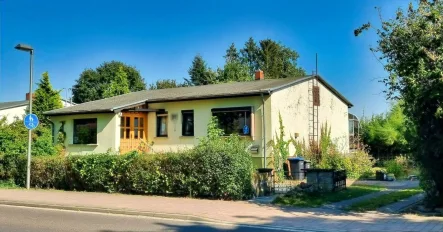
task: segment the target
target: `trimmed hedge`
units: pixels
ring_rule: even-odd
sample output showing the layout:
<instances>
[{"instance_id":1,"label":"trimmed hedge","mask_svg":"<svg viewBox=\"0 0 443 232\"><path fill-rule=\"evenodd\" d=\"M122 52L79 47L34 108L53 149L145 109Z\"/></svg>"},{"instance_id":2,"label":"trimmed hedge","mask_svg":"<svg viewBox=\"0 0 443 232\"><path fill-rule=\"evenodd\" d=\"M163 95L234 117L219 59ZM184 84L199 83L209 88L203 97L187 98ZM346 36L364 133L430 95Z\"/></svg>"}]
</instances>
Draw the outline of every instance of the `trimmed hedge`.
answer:
<instances>
[{"instance_id":1,"label":"trimmed hedge","mask_svg":"<svg viewBox=\"0 0 443 232\"><path fill-rule=\"evenodd\" d=\"M108 192L119 192L123 193L182 196L217 199L247 199L252 197L253 190L252 185L252 162L243 142L236 135L223 140L203 140L200 145L193 149L179 153L151 154L130 153L125 155L103 154L76 156L48 156L32 157L31 186L38 188L51 188L67 190ZM13 180L19 186L25 186L26 166L26 156L2 155L0 159L0 180Z\"/></svg>"}]
</instances>

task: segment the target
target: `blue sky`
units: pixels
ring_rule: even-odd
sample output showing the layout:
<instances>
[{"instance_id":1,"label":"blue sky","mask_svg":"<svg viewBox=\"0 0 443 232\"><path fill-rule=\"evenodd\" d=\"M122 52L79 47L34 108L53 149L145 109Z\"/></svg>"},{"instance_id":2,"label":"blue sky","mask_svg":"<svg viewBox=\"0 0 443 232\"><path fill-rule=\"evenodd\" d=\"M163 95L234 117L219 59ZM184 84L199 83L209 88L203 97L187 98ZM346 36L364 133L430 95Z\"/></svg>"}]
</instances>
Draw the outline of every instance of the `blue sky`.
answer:
<instances>
[{"instance_id":1,"label":"blue sky","mask_svg":"<svg viewBox=\"0 0 443 232\"><path fill-rule=\"evenodd\" d=\"M209 0L201 1L141 1L136 0L120 1L98 0L57 1L53 0L0 0L0 101L24 100L25 94L29 89L28 66L29 58L27 54L15 50L14 46L19 43L31 44L35 50L35 83L44 71L49 72L53 86L57 89L70 88L85 68L94 68L105 61L119 60L138 68L148 84L158 79L169 78L180 80L188 76L187 71L194 56L199 52L211 68L223 67L225 51L233 41L239 49L251 35L257 40L269 38L279 41L300 53L299 64L310 73L315 69L315 52L319 57L319 73L355 105L350 111L358 115L385 112L388 105L383 95L384 85L376 81L386 75L381 65L369 50L370 45L375 45L377 38L373 32L367 33L360 37L354 37L353 30L363 23L379 21L377 11L373 8L379 5L385 18L392 17L399 6L404 6L409 2L405 0L348 0L332 1L328 0L308 1L237 1L225 0L213 1Z\"/></svg>"}]
</instances>

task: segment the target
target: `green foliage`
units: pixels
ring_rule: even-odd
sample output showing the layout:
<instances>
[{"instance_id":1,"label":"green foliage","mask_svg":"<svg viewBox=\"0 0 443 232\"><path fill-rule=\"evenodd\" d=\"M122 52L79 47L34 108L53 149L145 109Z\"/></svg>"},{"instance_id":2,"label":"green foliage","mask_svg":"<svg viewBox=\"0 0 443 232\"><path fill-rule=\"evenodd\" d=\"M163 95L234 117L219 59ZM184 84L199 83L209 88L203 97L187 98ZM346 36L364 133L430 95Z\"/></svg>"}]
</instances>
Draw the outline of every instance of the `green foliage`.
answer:
<instances>
[{"instance_id":1,"label":"green foliage","mask_svg":"<svg viewBox=\"0 0 443 232\"><path fill-rule=\"evenodd\" d=\"M408 172L411 168L411 163L406 156L399 156L394 159L385 161L383 164L383 166L386 170L389 174L390 173L394 174L396 178L402 178L407 176Z\"/></svg>"},{"instance_id":2,"label":"green foliage","mask_svg":"<svg viewBox=\"0 0 443 232\"><path fill-rule=\"evenodd\" d=\"M331 129L326 122L321 128L320 139L319 143L311 143L307 146L303 141L302 143L298 142L293 139L293 144L296 148L297 154L301 154L306 160L310 160L312 167L317 168L331 169L342 170L346 170L348 178L356 179L370 175L372 167L373 167L375 162L370 154L363 149L359 149L351 153L342 153L337 150L337 145L332 141L331 134Z\"/></svg>"},{"instance_id":3,"label":"green foliage","mask_svg":"<svg viewBox=\"0 0 443 232\"><path fill-rule=\"evenodd\" d=\"M295 77L304 76L305 74L304 70L297 66L297 60L299 56L297 52L291 49L286 47L280 43L274 41L270 39L260 40L259 43L260 47L258 55L258 60L259 68L264 71L265 75L269 78L275 79L280 78Z\"/></svg>"},{"instance_id":4,"label":"green foliage","mask_svg":"<svg viewBox=\"0 0 443 232\"><path fill-rule=\"evenodd\" d=\"M105 62L95 69L87 69L82 72L73 87L73 101L76 103L82 103L101 99L119 94L138 91L146 89L146 85L138 70L134 67L130 66L118 61L113 61L109 62Z\"/></svg>"},{"instance_id":5,"label":"green foliage","mask_svg":"<svg viewBox=\"0 0 443 232\"><path fill-rule=\"evenodd\" d=\"M432 189L425 189L429 198L435 199L434 206L443 206L443 173L441 169L443 165L443 117L442 113L443 91L443 38L441 34L443 27L443 1L423 0L416 4L410 3L407 11L400 9L397 12L396 18L382 22L382 27L376 30L378 35L377 46L371 50L380 55L380 60L385 61L385 70L390 74L383 81L388 88L387 92L388 98L401 98L404 102L404 112L417 135L411 139L412 150L416 160L424 172L425 181L429 181L434 183L426 185ZM357 30L357 34L362 30L370 28L370 24L366 24Z\"/></svg>"},{"instance_id":6,"label":"green foliage","mask_svg":"<svg viewBox=\"0 0 443 232\"><path fill-rule=\"evenodd\" d=\"M361 122L361 130L363 142L365 144L370 148L370 153L374 155L377 158L383 158L387 155L395 155L410 153L410 146L407 141L408 136L410 136L411 128L408 128L409 124L407 123L407 119L403 113L403 108L401 100L392 105L390 111L386 114L373 115L370 119L363 119Z\"/></svg>"},{"instance_id":7,"label":"green foliage","mask_svg":"<svg viewBox=\"0 0 443 232\"><path fill-rule=\"evenodd\" d=\"M195 56L191 66L188 71L190 78L189 80L185 79L188 84L197 85L205 85L217 83L217 76L215 72L214 72L209 68L208 68L206 63L203 59L201 55L200 56L199 54Z\"/></svg>"},{"instance_id":8,"label":"green foliage","mask_svg":"<svg viewBox=\"0 0 443 232\"><path fill-rule=\"evenodd\" d=\"M149 87L150 90L161 89L175 88L182 87L187 87L188 85L189 84L185 82L183 83L177 83L177 81L173 79L164 79L162 80L157 80L154 84L150 84Z\"/></svg>"},{"instance_id":9,"label":"green foliage","mask_svg":"<svg viewBox=\"0 0 443 232\"><path fill-rule=\"evenodd\" d=\"M284 127L282 118L280 112L279 113L279 133L276 132L274 139L270 141L267 145L268 146L272 149L271 152L272 158L270 162L274 169L278 174L279 175L278 177L280 180L283 179L283 165L286 161L289 156L289 147L291 143L291 140L286 140L285 137Z\"/></svg>"},{"instance_id":10,"label":"green foliage","mask_svg":"<svg viewBox=\"0 0 443 232\"><path fill-rule=\"evenodd\" d=\"M104 99L105 98L125 94L130 92L128 78L128 76L124 69L123 65L120 65L114 75L115 75L113 79L111 80L109 85L104 91L102 95Z\"/></svg>"},{"instance_id":11,"label":"green foliage","mask_svg":"<svg viewBox=\"0 0 443 232\"><path fill-rule=\"evenodd\" d=\"M35 92L35 98L33 101L33 113L37 115L40 121L44 125L49 123L47 117L43 113L51 110L58 109L63 107L59 91L54 90L51 85L49 77L48 72L44 72L41 79L39 83L37 83L37 88Z\"/></svg>"},{"instance_id":12,"label":"green foliage","mask_svg":"<svg viewBox=\"0 0 443 232\"><path fill-rule=\"evenodd\" d=\"M10 154L15 155L24 154L27 152L28 142L28 130L24 127L23 120L19 120L18 118L13 122L9 124L6 120L6 116L0 119L0 154ZM57 149L53 146L52 137L52 132L50 128L44 126L40 126L33 130L32 131L32 156L45 155L53 155L57 153Z\"/></svg>"},{"instance_id":13,"label":"green foliage","mask_svg":"<svg viewBox=\"0 0 443 232\"><path fill-rule=\"evenodd\" d=\"M208 136L201 139L199 145L188 151L174 153L156 154L146 154L134 152L123 155L118 155L110 153L89 155L69 156L53 156L47 157L43 156L33 157L32 164L31 185L40 188L51 188L71 190L112 192L182 196L187 196L205 198L238 200L252 198L252 161L247 150L248 143L237 136L223 137L214 119L208 126ZM17 185L24 186L26 173L26 157L22 155L0 155L0 180L13 180Z\"/></svg>"}]
</instances>

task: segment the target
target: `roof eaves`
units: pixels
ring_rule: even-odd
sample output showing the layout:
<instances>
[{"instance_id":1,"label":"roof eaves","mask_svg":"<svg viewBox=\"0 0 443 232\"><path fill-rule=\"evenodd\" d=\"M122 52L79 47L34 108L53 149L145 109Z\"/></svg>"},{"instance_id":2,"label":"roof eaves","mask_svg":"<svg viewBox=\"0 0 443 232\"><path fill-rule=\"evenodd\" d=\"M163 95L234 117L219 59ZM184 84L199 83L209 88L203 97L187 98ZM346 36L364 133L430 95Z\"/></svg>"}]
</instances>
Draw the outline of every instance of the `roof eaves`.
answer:
<instances>
[{"instance_id":1,"label":"roof eaves","mask_svg":"<svg viewBox=\"0 0 443 232\"><path fill-rule=\"evenodd\" d=\"M103 113L114 113L113 111L107 110L94 110L90 111L84 110L83 111L79 111L59 112L54 112L48 111L43 113L44 115L51 116L56 116L69 115L86 114Z\"/></svg>"},{"instance_id":2,"label":"roof eaves","mask_svg":"<svg viewBox=\"0 0 443 232\"><path fill-rule=\"evenodd\" d=\"M144 99L144 100L131 103L115 107L111 108L110 110L114 112L114 111L118 110L116 111L126 108L136 106L140 104L144 103L148 101L148 99Z\"/></svg>"},{"instance_id":3,"label":"roof eaves","mask_svg":"<svg viewBox=\"0 0 443 232\"><path fill-rule=\"evenodd\" d=\"M18 107L29 105L26 103L24 104L22 104L12 105L4 107L0 107L0 110L4 110L13 108Z\"/></svg>"},{"instance_id":4,"label":"roof eaves","mask_svg":"<svg viewBox=\"0 0 443 232\"><path fill-rule=\"evenodd\" d=\"M271 88L268 90L270 93L278 91L292 86L303 82L309 80L313 78L315 76L306 76L308 77L303 77L293 81L289 83L284 84L273 88Z\"/></svg>"},{"instance_id":5,"label":"roof eaves","mask_svg":"<svg viewBox=\"0 0 443 232\"><path fill-rule=\"evenodd\" d=\"M317 75L318 80L327 88L331 91L337 96L344 102L348 105L348 109L349 108L353 107L353 104L341 94L333 87L322 78L321 76Z\"/></svg>"}]
</instances>

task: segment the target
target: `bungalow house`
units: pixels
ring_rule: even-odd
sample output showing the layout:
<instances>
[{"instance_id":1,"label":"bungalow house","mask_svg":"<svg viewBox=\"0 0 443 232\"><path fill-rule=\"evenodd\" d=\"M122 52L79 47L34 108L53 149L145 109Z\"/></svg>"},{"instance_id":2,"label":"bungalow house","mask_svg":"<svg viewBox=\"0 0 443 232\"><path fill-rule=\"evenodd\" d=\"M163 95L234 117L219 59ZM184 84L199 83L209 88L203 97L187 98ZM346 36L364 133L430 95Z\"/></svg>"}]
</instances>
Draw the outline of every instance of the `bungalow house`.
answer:
<instances>
[{"instance_id":1,"label":"bungalow house","mask_svg":"<svg viewBox=\"0 0 443 232\"><path fill-rule=\"evenodd\" d=\"M255 81L217 84L200 86L141 91L89 102L46 112L58 132L61 127L66 134L66 147L68 153L99 153L109 151L117 151L122 153L137 149L143 143L153 143L151 149L155 152L172 151L197 145L199 137L205 136L211 116L216 116L219 120L219 124L226 134L236 133L250 139L253 145L250 149L255 164L260 166L264 154L270 154L266 145L279 130L279 114L281 115L287 137L294 134L299 141L319 140L321 125L327 122L331 129L331 135L338 142L342 151L349 152L348 108L352 107L352 104L320 76L310 76L298 78L272 79L264 79L263 71L257 71Z\"/></svg>"},{"instance_id":2,"label":"bungalow house","mask_svg":"<svg viewBox=\"0 0 443 232\"><path fill-rule=\"evenodd\" d=\"M15 119L16 118L22 119L24 116L26 112L25 112L29 104L29 93L26 93L26 100L19 101L1 102L0 103L0 118L5 117L6 117L7 124L8 123L12 123ZM62 99L63 108L64 107L68 107L76 104L63 99Z\"/></svg>"}]
</instances>

